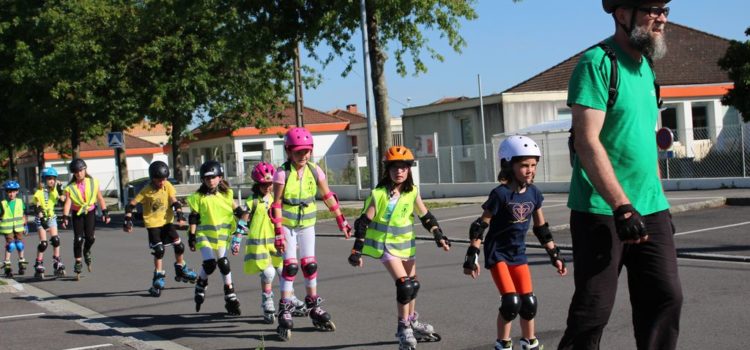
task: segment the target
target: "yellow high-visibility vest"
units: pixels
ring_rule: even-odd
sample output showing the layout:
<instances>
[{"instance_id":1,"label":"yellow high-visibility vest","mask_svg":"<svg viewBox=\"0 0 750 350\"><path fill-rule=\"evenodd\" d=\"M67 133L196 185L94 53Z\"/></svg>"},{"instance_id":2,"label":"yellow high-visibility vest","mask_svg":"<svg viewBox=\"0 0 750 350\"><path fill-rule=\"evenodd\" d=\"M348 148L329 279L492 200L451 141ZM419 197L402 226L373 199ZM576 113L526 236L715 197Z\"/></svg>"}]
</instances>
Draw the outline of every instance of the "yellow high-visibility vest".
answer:
<instances>
[{"instance_id":1,"label":"yellow high-visibility vest","mask_svg":"<svg viewBox=\"0 0 750 350\"><path fill-rule=\"evenodd\" d=\"M374 200L376 212L366 232L365 243L362 253L375 258L382 257L386 248L391 255L404 259L415 257L415 236L413 228L413 217L414 205L418 192L416 188L409 192L401 193L396 205L393 210L389 220L385 220L389 199L388 190L383 187L379 187L372 191L371 196L366 200L363 213Z\"/></svg>"}]
</instances>

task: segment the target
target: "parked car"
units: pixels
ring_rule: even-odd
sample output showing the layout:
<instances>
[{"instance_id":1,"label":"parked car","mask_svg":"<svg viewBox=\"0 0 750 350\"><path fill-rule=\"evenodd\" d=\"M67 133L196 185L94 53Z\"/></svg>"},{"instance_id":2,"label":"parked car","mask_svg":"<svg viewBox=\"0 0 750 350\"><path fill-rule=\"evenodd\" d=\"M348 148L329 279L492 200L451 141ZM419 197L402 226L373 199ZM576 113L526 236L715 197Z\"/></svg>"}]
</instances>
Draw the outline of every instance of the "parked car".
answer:
<instances>
[{"instance_id":1,"label":"parked car","mask_svg":"<svg viewBox=\"0 0 750 350\"><path fill-rule=\"evenodd\" d=\"M134 180L130 182L126 185L127 191L127 200L128 202L136 196L146 185L150 183L150 177L145 177ZM143 210L142 206L139 202L136 206L136 211L134 215L136 219L143 219ZM173 178L166 179L173 185L179 184L179 181Z\"/></svg>"}]
</instances>

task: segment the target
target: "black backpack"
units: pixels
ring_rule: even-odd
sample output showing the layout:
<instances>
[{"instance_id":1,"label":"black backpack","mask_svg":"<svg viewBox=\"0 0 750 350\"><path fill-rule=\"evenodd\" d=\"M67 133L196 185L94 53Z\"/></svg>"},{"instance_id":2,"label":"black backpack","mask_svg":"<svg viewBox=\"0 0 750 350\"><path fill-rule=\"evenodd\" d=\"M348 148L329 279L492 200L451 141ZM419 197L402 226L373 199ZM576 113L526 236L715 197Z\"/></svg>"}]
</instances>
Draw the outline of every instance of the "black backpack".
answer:
<instances>
[{"instance_id":1,"label":"black backpack","mask_svg":"<svg viewBox=\"0 0 750 350\"><path fill-rule=\"evenodd\" d=\"M611 108L615 103L618 96L618 65L615 51L610 46L603 42L601 42L591 47L600 47L611 62L610 79L608 93L607 108ZM571 166L573 166L574 157L576 153L574 147L574 134L572 124L569 130L570 135L568 139L568 146ZM654 74L654 84L656 95L656 101L659 108L662 106L663 102L660 97L660 86L656 81L655 71ZM653 61L648 57L646 58L653 73Z\"/></svg>"}]
</instances>

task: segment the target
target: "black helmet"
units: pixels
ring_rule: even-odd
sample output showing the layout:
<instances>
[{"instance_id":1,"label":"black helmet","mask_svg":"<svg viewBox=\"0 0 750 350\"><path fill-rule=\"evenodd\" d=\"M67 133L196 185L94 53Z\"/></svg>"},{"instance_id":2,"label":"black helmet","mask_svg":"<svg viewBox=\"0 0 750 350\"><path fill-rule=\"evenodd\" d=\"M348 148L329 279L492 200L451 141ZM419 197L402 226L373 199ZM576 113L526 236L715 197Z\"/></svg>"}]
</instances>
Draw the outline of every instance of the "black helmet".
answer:
<instances>
[{"instance_id":1,"label":"black helmet","mask_svg":"<svg viewBox=\"0 0 750 350\"><path fill-rule=\"evenodd\" d=\"M164 179L169 177L169 167L165 162L161 161L154 161L149 167L149 177L152 179Z\"/></svg>"},{"instance_id":2,"label":"black helmet","mask_svg":"<svg viewBox=\"0 0 750 350\"><path fill-rule=\"evenodd\" d=\"M72 160L69 164L68 168L70 173L74 173L87 168L85 161L79 158L77 158Z\"/></svg>"},{"instance_id":3,"label":"black helmet","mask_svg":"<svg viewBox=\"0 0 750 350\"><path fill-rule=\"evenodd\" d=\"M614 12L618 7L624 6L633 7L638 6L644 3L649 2L649 0L602 0L602 6L605 12L610 14ZM660 0L668 4L671 0Z\"/></svg>"},{"instance_id":4,"label":"black helmet","mask_svg":"<svg viewBox=\"0 0 750 350\"><path fill-rule=\"evenodd\" d=\"M208 176L223 176L224 172L223 168L220 163L214 160L210 160L205 162L201 165L200 172L200 177L202 178Z\"/></svg>"}]
</instances>

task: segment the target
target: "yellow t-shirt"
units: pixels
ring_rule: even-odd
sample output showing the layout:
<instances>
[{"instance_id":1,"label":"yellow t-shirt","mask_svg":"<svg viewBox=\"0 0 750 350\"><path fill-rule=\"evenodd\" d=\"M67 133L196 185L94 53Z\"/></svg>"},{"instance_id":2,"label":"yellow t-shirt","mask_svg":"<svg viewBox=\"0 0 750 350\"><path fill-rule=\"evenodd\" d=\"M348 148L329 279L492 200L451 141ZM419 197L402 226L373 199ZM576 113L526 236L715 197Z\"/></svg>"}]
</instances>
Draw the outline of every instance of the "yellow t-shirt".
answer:
<instances>
[{"instance_id":1,"label":"yellow t-shirt","mask_svg":"<svg viewBox=\"0 0 750 350\"><path fill-rule=\"evenodd\" d=\"M176 191L173 185L169 182L165 181L161 189L155 189L150 182L136 196L134 200L143 205L143 211L144 223L146 228L154 228L163 226L168 223L172 223L174 218L174 213L168 199L176 197Z\"/></svg>"}]
</instances>

